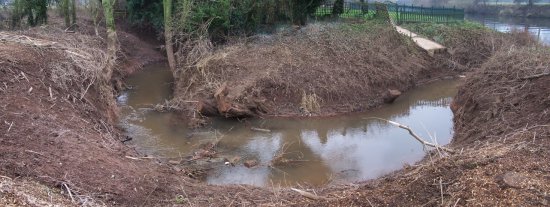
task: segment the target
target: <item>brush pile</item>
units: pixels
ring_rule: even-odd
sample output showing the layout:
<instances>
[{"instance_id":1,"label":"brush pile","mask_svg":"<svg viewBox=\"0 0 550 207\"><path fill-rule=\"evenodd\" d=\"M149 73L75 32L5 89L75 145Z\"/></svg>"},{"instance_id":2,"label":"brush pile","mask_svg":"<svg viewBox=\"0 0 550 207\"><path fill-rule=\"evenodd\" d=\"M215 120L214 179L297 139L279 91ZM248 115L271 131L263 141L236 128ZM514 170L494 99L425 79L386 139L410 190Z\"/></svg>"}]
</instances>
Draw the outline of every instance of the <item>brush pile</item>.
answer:
<instances>
[{"instance_id":1,"label":"brush pile","mask_svg":"<svg viewBox=\"0 0 550 207\"><path fill-rule=\"evenodd\" d=\"M180 103L182 109L190 106L185 101L191 100L200 102L195 109L204 115L230 117L243 117L263 115L280 116L295 116L324 115L358 111L362 111L382 103L384 94L390 89L405 90L414 85L418 77L429 72L432 68L426 67L428 60L426 55L416 49L412 43L384 23L369 22L361 24L312 24L302 28L286 30L273 35L260 35L244 40L240 40L217 49L205 56L193 66L181 72L176 84L175 101Z\"/></svg>"}]
</instances>

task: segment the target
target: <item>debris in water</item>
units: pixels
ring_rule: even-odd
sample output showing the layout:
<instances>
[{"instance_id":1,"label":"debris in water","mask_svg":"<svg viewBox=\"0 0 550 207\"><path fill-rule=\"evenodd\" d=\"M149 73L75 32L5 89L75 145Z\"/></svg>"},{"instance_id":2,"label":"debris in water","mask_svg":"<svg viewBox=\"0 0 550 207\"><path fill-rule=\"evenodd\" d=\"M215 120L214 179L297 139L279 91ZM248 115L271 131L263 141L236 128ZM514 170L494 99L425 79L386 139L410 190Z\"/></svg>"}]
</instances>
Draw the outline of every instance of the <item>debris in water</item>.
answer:
<instances>
[{"instance_id":1,"label":"debris in water","mask_svg":"<svg viewBox=\"0 0 550 207\"><path fill-rule=\"evenodd\" d=\"M244 162L244 166L248 168L250 168L254 167L258 165L258 162L257 161L253 159L254 160L248 160Z\"/></svg>"},{"instance_id":2,"label":"debris in water","mask_svg":"<svg viewBox=\"0 0 550 207\"><path fill-rule=\"evenodd\" d=\"M271 131L272 130L259 128L253 127L250 129L253 131L261 132L270 133Z\"/></svg>"},{"instance_id":3,"label":"debris in water","mask_svg":"<svg viewBox=\"0 0 550 207\"><path fill-rule=\"evenodd\" d=\"M388 89L388 90L385 94L383 99L384 103L393 103L402 93L398 90Z\"/></svg>"}]
</instances>

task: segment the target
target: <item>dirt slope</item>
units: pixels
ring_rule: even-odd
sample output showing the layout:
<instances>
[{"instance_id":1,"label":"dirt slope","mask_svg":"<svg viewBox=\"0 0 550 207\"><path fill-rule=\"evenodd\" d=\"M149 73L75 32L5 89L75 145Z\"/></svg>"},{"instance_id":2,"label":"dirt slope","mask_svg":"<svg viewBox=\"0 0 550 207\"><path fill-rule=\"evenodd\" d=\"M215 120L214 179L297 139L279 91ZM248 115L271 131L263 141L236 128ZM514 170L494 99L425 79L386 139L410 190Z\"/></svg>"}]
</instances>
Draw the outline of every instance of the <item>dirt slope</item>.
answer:
<instances>
[{"instance_id":1,"label":"dirt slope","mask_svg":"<svg viewBox=\"0 0 550 207\"><path fill-rule=\"evenodd\" d=\"M144 158L133 149L121 142L126 139L116 127L116 110L110 102L114 100L112 92L106 94L103 87L96 82L90 86L81 100L82 86L87 86L93 74L94 64L101 64L102 40L82 33L68 34L58 27L48 26L27 31L3 33L13 37L0 44L0 205L29 206L59 205L64 206L78 205L97 206L164 206L178 204L208 205L212 203L225 204L233 202L235 205L260 203L258 197L268 197L269 190L248 187L230 186L221 188L205 185L189 178L185 170L161 164L160 160ZM151 46L128 33L119 32L123 45L122 51L130 51L127 46L143 45L142 49L120 57L120 66L143 64L161 57ZM81 56L92 52L97 55L91 65L85 64L83 68ZM139 68L122 68L121 74L127 74ZM50 44L56 42L55 46L39 47L31 44L45 43ZM79 55L70 54L76 51ZM245 190L250 193L241 193ZM13 40L26 40L20 42Z\"/></svg>"},{"instance_id":2,"label":"dirt slope","mask_svg":"<svg viewBox=\"0 0 550 207\"><path fill-rule=\"evenodd\" d=\"M486 57L480 69L467 76L454 105L456 134L451 147L460 153L447 157L440 157L436 151L416 165L376 180L341 186L331 186L312 190L303 185L299 187L323 197L316 200L306 198L289 189L258 188L247 186L210 186L188 178L185 169L160 163L155 159L146 159L120 142L127 138L120 135L113 119L116 114L101 87L91 86L82 100L78 97L82 82L65 82L70 85L60 84L56 71L61 63L66 71L80 71L74 58L63 50L39 48L17 43L3 42L0 48L0 205L22 205L39 206L43 204L79 205L161 206L180 205L203 206L368 206L372 205L409 206L427 205L466 206L480 205L497 206L547 206L550 201L549 111L550 105L549 50L528 48L520 45L504 48ZM257 65L234 74L214 73L233 83L240 79L262 86L280 84L285 77L295 86L277 85L286 90L280 98L286 98L290 104L271 108L295 112L301 100L301 89L323 96L323 107L338 109L339 101L355 94L379 100L379 93L368 94L360 90L363 85L353 85L345 89L355 92L348 94L330 88L335 85L342 86L344 78L355 78L353 84L364 84L352 74L347 74L319 65L307 69L317 76L306 76L300 71L293 71L281 66L269 69L273 76L252 76L253 69L271 65L279 58L290 57L283 49L299 43L283 38L285 45L256 48L254 54L238 48L228 55L257 56L267 61L230 62L220 59L212 61L223 66ZM389 87L411 87L418 78L433 72L423 61L393 65L387 61L412 55L413 60L424 60L422 55L391 42L387 46L373 45L381 53L378 57L364 45L344 44L336 47L347 53L334 53L343 59L319 60L331 66L343 65L375 85L368 85L370 90L385 90ZM100 39L72 36L58 29L53 31L39 28L26 34L33 37L57 41L84 50L103 48L89 44L102 44ZM303 51L307 55L290 58L288 65L308 66L302 61L315 59L318 52L323 55L334 54L327 42L314 49L288 50L295 52ZM345 48L360 47L371 52L357 68L347 64L358 51ZM267 95L280 91L269 87L253 93L244 83L243 94ZM122 40L123 46L144 44L134 37ZM370 74L358 68L378 66L373 69L384 76ZM210 94L218 85L197 91L196 95ZM387 35L372 35L373 41L383 41ZM293 78L310 78L305 88L297 84L306 80ZM352 96L352 105L365 99ZM312 37L306 41L321 41L327 38ZM142 52L125 57L147 57ZM150 46L145 54L154 54ZM121 59L124 66L130 59ZM358 42L352 38L345 41ZM72 197L67 193L69 187Z\"/></svg>"},{"instance_id":3,"label":"dirt slope","mask_svg":"<svg viewBox=\"0 0 550 207\"><path fill-rule=\"evenodd\" d=\"M346 187L322 189L320 194L334 199L328 201L314 202L304 200L301 205L319 206L324 205L364 206L373 205L406 206L478 206L548 206L550 202L550 143L550 62L548 48L538 49L518 45L510 46L506 49L498 51L485 62L480 69L468 75L456 98L455 107L455 136L451 147L460 152L456 155L440 158L435 152L416 165L380 179L359 184L354 188Z\"/></svg>"},{"instance_id":4,"label":"dirt slope","mask_svg":"<svg viewBox=\"0 0 550 207\"><path fill-rule=\"evenodd\" d=\"M433 60L415 46L411 41L400 35L386 24L369 22L362 24L313 24L306 27L273 35L260 35L246 42L239 42L217 49L212 53L203 57L194 69L185 69L176 85L176 100L196 100L220 107L220 100L217 94L225 83L227 94L223 101L235 108L250 110L256 115L281 116L323 116L342 113L363 111L381 104L390 88L404 91L425 79L431 74L440 73L444 70L431 64ZM225 113L220 109L221 116L233 116L233 114ZM190 104L181 103L184 108ZM202 107L199 103L199 112Z\"/></svg>"}]
</instances>

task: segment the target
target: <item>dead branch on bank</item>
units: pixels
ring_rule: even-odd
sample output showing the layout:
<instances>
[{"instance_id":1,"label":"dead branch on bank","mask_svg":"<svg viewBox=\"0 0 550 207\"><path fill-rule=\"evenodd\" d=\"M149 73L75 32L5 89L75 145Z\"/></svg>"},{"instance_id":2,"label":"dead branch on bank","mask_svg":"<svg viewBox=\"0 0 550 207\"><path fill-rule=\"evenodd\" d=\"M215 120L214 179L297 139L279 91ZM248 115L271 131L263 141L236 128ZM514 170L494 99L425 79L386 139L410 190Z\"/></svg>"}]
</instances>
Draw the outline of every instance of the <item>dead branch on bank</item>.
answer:
<instances>
[{"instance_id":1,"label":"dead branch on bank","mask_svg":"<svg viewBox=\"0 0 550 207\"><path fill-rule=\"evenodd\" d=\"M250 130L258 132L271 133L271 130L267 129L252 127L251 126Z\"/></svg>"},{"instance_id":2,"label":"dead branch on bank","mask_svg":"<svg viewBox=\"0 0 550 207\"><path fill-rule=\"evenodd\" d=\"M534 79L539 78L545 76L549 76L550 74L550 72L545 72L547 73L542 73L534 75L521 78L521 79L526 80Z\"/></svg>"},{"instance_id":3,"label":"dead branch on bank","mask_svg":"<svg viewBox=\"0 0 550 207\"><path fill-rule=\"evenodd\" d=\"M327 198L319 196L316 195L299 189L293 188L289 188L292 190L307 198L314 200L316 200L327 199Z\"/></svg>"},{"instance_id":4,"label":"dead branch on bank","mask_svg":"<svg viewBox=\"0 0 550 207\"><path fill-rule=\"evenodd\" d=\"M364 119L374 119L384 121L388 123L398 127L404 129L408 131L410 135L418 141L425 146L428 146L443 150L449 153L455 153L455 151L449 148L443 147L436 144L432 143L426 141L418 135L409 127L396 122L381 118L375 117L369 117Z\"/></svg>"}]
</instances>

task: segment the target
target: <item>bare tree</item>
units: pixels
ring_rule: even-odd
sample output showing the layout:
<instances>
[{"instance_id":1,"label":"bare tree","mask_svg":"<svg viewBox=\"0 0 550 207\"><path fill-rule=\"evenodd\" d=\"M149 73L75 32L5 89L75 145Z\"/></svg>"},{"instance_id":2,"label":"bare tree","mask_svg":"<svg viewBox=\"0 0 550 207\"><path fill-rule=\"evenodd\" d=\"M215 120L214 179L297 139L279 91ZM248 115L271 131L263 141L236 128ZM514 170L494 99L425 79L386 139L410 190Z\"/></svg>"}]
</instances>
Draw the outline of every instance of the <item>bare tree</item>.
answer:
<instances>
[{"instance_id":1,"label":"bare tree","mask_svg":"<svg viewBox=\"0 0 550 207\"><path fill-rule=\"evenodd\" d=\"M172 8L173 4L172 0L163 0L164 20L164 25L165 47L169 66L172 71L175 71L175 58L172 38L173 40L172 19Z\"/></svg>"},{"instance_id":2,"label":"bare tree","mask_svg":"<svg viewBox=\"0 0 550 207\"><path fill-rule=\"evenodd\" d=\"M115 65L117 57L117 53L119 45L115 26L114 13L114 6L115 0L103 0L102 2L106 24L107 32L107 38L108 56L107 65L103 71L103 78L106 82L110 81Z\"/></svg>"}]
</instances>

